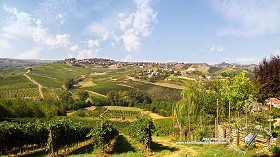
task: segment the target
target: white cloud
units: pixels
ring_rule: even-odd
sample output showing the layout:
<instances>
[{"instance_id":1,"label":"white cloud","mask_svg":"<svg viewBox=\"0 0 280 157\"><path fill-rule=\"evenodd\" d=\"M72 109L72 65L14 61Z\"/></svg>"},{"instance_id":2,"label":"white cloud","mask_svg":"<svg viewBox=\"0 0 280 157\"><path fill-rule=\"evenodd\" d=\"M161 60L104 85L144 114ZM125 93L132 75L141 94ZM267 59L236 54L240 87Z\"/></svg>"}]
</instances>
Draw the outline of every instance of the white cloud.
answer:
<instances>
[{"instance_id":1,"label":"white cloud","mask_svg":"<svg viewBox=\"0 0 280 157\"><path fill-rule=\"evenodd\" d=\"M123 60L124 62L128 62L131 61L132 57L131 53L130 55L129 53Z\"/></svg>"},{"instance_id":2,"label":"white cloud","mask_svg":"<svg viewBox=\"0 0 280 157\"><path fill-rule=\"evenodd\" d=\"M113 48L115 46L115 42L112 42L111 45Z\"/></svg>"},{"instance_id":3,"label":"white cloud","mask_svg":"<svg viewBox=\"0 0 280 157\"><path fill-rule=\"evenodd\" d=\"M3 33L13 37L20 37L33 38L34 41L43 44L54 47L62 46L66 46L69 42L70 38L69 34L60 34L54 35L50 33L49 34L48 28L46 28L42 25L42 21L39 19L34 18L32 15L24 12L19 12L16 8L12 7L8 7L5 5L3 5L4 10L14 15L14 17L9 19L9 23L5 26L2 29Z\"/></svg>"},{"instance_id":4,"label":"white cloud","mask_svg":"<svg viewBox=\"0 0 280 157\"><path fill-rule=\"evenodd\" d=\"M84 50L80 50L79 53L76 58L78 59L93 58L96 54L98 50L93 51L95 50L82 49Z\"/></svg>"},{"instance_id":5,"label":"white cloud","mask_svg":"<svg viewBox=\"0 0 280 157\"><path fill-rule=\"evenodd\" d=\"M20 59L38 59L40 54L41 48L34 48L26 52L20 53L17 58Z\"/></svg>"},{"instance_id":6,"label":"white cloud","mask_svg":"<svg viewBox=\"0 0 280 157\"><path fill-rule=\"evenodd\" d=\"M86 28L86 31L92 34L98 35L100 37L104 40L106 40L108 38L112 25L109 21L103 21L101 22L93 22L89 24Z\"/></svg>"},{"instance_id":7,"label":"white cloud","mask_svg":"<svg viewBox=\"0 0 280 157\"><path fill-rule=\"evenodd\" d=\"M210 50L212 52L221 52L225 51L225 48L221 45L219 45L213 44Z\"/></svg>"},{"instance_id":8,"label":"white cloud","mask_svg":"<svg viewBox=\"0 0 280 157\"><path fill-rule=\"evenodd\" d=\"M60 25L64 24L66 21L68 13L72 13L75 1L76 0L44 0L44 1L39 3L39 4L35 9L35 14L34 16L41 19L44 23L48 23Z\"/></svg>"},{"instance_id":9,"label":"white cloud","mask_svg":"<svg viewBox=\"0 0 280 157\"><path fill-rule=\"evenodd\" d=\"M60 24L64 24L65 22L65 16L63 14L59 13L56 18L59 22Z\"/></svg>"},{"instance_id":10,"label":"white cloud","mask_svg":"<svg viewBox=\"0 0 280 157\"><path fill-rule=\"evenodd\" d=\"M72 52L73 52L77 51L79 48L80 47L76 44L72 46L69 48Z\"/></svg>"},{"instance_id":11,"label":"white cloud","mask_svg":"<svg viewBox=\"0 0 280 157\"><path fill-rule=\"evenodd\" d=\"M91 40L88 40L87 44L88 42L88 48L99 47L99 42L96 38L96 40L89 39Z\"/></svg>"},{"instance_id":12,"label":"white cloud","mask_svg":"<svg viewBox=\"0 0 280 157\"><path fill-rule=\"evenodd\" d=\"M118 22L119 27L123 33L124 34L119 37L123 40L125 50L129 51L138 50L139 50L141 45L140 40L141 37L146 37L151 35L152 29L152 24L157 22L157 12L154 11L150 6L150 0L136 0L134 1L137 5L137 9L136 11L129 14L121 13L118 14L120 19Z\"/></svg>"},{"instance_id":13,"label":"white cloud","mask_svg":"<svg viewBox=\"0 0 280 157\"><path fill-rule=\"evenodd\" d=\"M109 35L108 31L107 33L104 34L102 38L103 41L106 41L108 39Z\"/></svg>"},{"instance_id":14,"label":"white cloud","mask_svg":"<svg viewBox=\"0 0 280 157\"><path fill-rule=\"evenodd\" d=\"M261 35L269 33L278 33L280 30L280 20L275 20L280 18L280 1L274 0L235 0L231 1L227 0L219 0L215 1L210 1L216 11L223 15L226 20L230 21L232 25L225 26L218 29L218 35L229 35L246 36L250 36Z\"/></svg>"},{"instance_id":15,"label":"white cloud","mask_svg":"<svg viewBox=\"0 0 280 157\"><path fill-rule=\"evenodd\" d=\"M125 33L122 37L125 49L125 50L130 51L135 50L139 50L141 45L140 40L138 36L132 33L131 34L129 33Z\"/></svg>"}]
</instances>

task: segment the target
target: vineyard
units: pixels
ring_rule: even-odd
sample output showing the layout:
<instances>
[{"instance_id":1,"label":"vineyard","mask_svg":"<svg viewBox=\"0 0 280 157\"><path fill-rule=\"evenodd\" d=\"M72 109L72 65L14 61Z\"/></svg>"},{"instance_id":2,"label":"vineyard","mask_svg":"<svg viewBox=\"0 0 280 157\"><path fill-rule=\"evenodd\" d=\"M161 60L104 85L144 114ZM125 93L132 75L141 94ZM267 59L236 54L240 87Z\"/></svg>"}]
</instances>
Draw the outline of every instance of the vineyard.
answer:
<instances>
[{"instance_id":1,"label":"vineyard","mask_svg":"<svg viewBox=\"0 0 280 157\"><path fill-rule=\"evenodd\" d=\"M48 149L51 154L56 154L65 153L66 149L77 146L86 141L90 140L90 138L96 130L101 130L101 132L109 128L108 125L101 123L105 128L99 128L99 121L92 121L91 124L83 124L75 122L70 119L49 119L32 120L28 120L17 122L9 122L5 121L0 123L0 154L11 154L21 153L35 149L35 148L40 149ZM114 132L110 131L110 130L103 135L106 139L105 144L109 143L111 139L115 137L118 133L115 129ZM93 138L94 143L100 142L95 138Z\"/></svg>"},{"instance_id":2,"label":"vineyard","mask_svg":"<svg viewBox=\"0 0 280 157\"><path fill-rule=\"evenodd\" d=\"M113 123L107 120L93 120L87 121L76 119L53 118L51 119L26 119L24 120L16 119L11 122L6 121L0 122L0 155L13 154L20 154L33 153L37 151L48 150L48 154L59 155L66 155L71 153L72 148L93 144L94 148L104 151L112 144L112 140L116 138L119 134L119 131L115 128L122 128L123 124L127 125L127 129L121 131L126 134L128 134L146 146L150 142L152 133L154 126L151 120L147 119L141 119L135 122L127 124L128 123ZM148 124L150 128L146 128Z\"/></svg>"},{"instance_id":3,"label":"vineyard","mask_svg":"<svg viewBox=\"0 0 280 157\"><path fill-rule=\"evenodd\" d=\"M136 81L131 81L131 80L127 82L126 81L126 85L142 90L147 92L150 97L154 99L164 99L172 101L177 101L182 97L180 96L181 90L179 89L164 87L147 83L140 82Z\"/></svg>"},{"instance_id":4,"label":"vineyard","mask_svg":"<svg viewBox=\"0 0 280 157\"><path fill-rule=\"evenodd\" d=\"M13 73L2 75L2 78L0 82L0 99L7 98L40 98L38 87L32 83L26 78L24 77L22 72L20 71L15 71L17 72Z\"/></svg>"},{"instance_id":5,"label":"vineyard","mask_svg":"<svg viewBox=\"0 0 280 157\"><path fill-rule=\"evenodd\" d=\"M46 66L39 66L33 69L28 75L41 84L46 87L59 88L60 88L67 79L73 77L81 75L85 75L90 73L93 71L90 69L80 67L70 66L71 65L62 64L56 63L58 64L53 64Z\"/></svg>"},{"instance_id":6,"label":"vineyard","mask_svg":"<svg viewBox=\"0 0 280 157\"><path fill-rule=\"evenodd\" d=\"M40 95L38 91L38 88L24 88L26 89L10 90L4 91L0 91L0 99L3 98L40 98Z\"/></svg>"},{"instance_id":7,"label":"vineyard","mask_svg":"<svg viewBox=\"0 0 280 157\"><path fill-rule=\"evenodd\" d=\"M134 119L141 116L141 112L137 111L131 111L115 110L108 110L106 113L105 111L103 115L102 113L102 116L110 119L112 118L115 119Z\"/></svg>"},{"instance_id":8,"label":"vineyard","mask_svg":"<svg viewBox=\"0 0 280 157\"><path fill-rule=\"evenodd\" d=\"M114 109L111 110L104 107L96 107L93 111L87 110L83 110L81 109L77 111L73 114L73 116L84 117L94 117L92 118L100 117L110 119L118 119L122 120L129 119L136 119L142 116L142 115L141 111L122 110L118 110Z\"/></svg>"}]
</instances>

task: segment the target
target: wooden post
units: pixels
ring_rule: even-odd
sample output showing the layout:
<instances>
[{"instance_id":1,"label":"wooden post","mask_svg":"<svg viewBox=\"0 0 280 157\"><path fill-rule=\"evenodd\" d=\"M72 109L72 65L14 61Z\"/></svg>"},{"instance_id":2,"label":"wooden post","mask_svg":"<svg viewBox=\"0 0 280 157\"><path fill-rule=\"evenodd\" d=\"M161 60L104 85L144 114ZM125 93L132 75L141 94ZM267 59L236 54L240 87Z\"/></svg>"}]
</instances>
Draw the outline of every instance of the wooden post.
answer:
<instances>
[{"instance_id":1,"label":"wooden post","mask_svg":"<svg viewBox=\"0 0 280 157\"><path fill-rule=\"evenodd\" d=\"M147 124L147 130L148 138L147 147L147 151L150 151L151 145L151 135L150 124Z\"/></svg>"},{"instance_id":2,"label":"wooden post","mask_svg":"<svg viewBox=\"0 0 280 157\"><path fill-rule=\"evenodd\" d=\"M217 125L219 125L219 118L218 120L219 115L219 111L218 98L217 101L217 108L216 113L217 121Z\"/></svg>"},{"instance_id":3,"label":"wooden post","mask_svg":"<svg viewBox=\"0 0 280 157\"><path fill-rule=\"evenodd\" d=\"M218 128L217 127L217 118L215 118L215 131L214 129L215 134L215 138L217 138L218 137L217 132Z\"/></svg>"},{"instance_id":4,"label":"wooden post","mask_svg":"<svg viewBox=\"0 0 280 157\"><path fill-rule=\"evenodd\" d=\"M191 128L190 115L188 112L188 140L190 138Z\"/></svg>"},{"instance_id":5,"label":"wooden post","mask_svg":"<svg viewBox=\"0 0 280 157\"><path fill-rule=\"evenodd\" d=\"M215 133L215 137L218 138L219 134L218 126L219 124L218 116L219 118L218 107L219 109L218 104L218 100L217 98L216 109L216 117L215 121L216 119L215 124L215 130L216 128Z\"/></svg>"},{"instance_id":6,"label":"wooden post","mask_svg":"<svg viewBox=\"0 0 280 157\"><path fill-rule=\"evenodd\" d=\"M54 155L55 151L54 146L53 133L53 129L51 125L52 124L49 124L50 132L50 144L51 156Z\"/></svg>"},{"instance_id":7,"label":"wooden post","mask_svg":"<svg viewBox=\"0 0 280 157\"><path fill-rule=\"evenodd\" d=\"M269 119L269 131L270 133L272 129L271 118L271 106L272 102L270 102L270 106Z\"/></svg>"},{"instance_id":8,"label":"wooden post","mask_svg":"<svg viewBox=\"0 0 280 157\"><path fill-rule=\"evenodd\" d=\"M228 123L229 127L229 134L231 134L231 113L230 108L231 110L231 103L229 99L229 112L228 121L229 125Z\"/></svg>"},{"instance_id":9,"label":"wooden post","mask_svg":"<svg viewBox=\"0 0 280 157\"><path fill-rule=\"evenodd\" d=\"M200 114L200 122L201 132L203 129L202 118Z\"/></svg>"},{"instance_id":10,"label":"wooden post","mask_svg":"<svg viewBox=\"0 0 280 157\"><path fill-rule=\"evenodd\" d=\"M238 129L237 132L237 137L236 141L238 143L236 143L238 147L239 145L240 137L240 133Z\"/></svg>"},{"instance_id":11,"label":"wooden post","mask_svg":"<svg viewBox=\"0 0 280 157\"><path fill-rule=\"evenodd\" d=\"M246 135L248 132L248 106L246 106L246 113L245 111L246 115L245 119L246 127Z\"/></svg>"}]
</instances>

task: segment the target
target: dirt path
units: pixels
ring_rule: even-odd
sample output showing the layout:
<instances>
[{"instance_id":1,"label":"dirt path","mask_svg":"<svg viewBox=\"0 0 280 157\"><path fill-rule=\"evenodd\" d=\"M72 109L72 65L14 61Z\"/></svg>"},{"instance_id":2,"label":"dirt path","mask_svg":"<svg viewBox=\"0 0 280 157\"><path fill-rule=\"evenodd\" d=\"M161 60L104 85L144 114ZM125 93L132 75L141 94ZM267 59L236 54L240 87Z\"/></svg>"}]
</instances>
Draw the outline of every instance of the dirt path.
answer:
<instances>
[{"instance_id":1,"label":"dirt path","mask_svg":"<svg viewBox=\"0 0 280 157\"><path fill-rule=\"evenodd\" d=\"M171 141L170 138L166 137L161 137L153 136L153 141L154 141L161 144L165 146L172 147L174 147L178 149L178 150L175 151L170 153L169 155L169 153L164 156L165 157L179 157L183 155L185 155L193 157L197 156L197 154L200 150L193 149L193 148L187 145L180 145L176 144L176 142L175 141ZM202 147L201 149L203 149Z\"/></svg>"},{"instance_id":2,"label":"dirt path","mask_svg":"<svg viewBox=\"0 0 280 157\"><path fill-rule=\"evenodd\" d=\"M27 75L30 71L29 69L27 72L23 74L26 78L30 80L33 84L38 85L39 92L42 99L43 98L44 100L44 96L42 90L43 86L39 83L31 78L31 77Z\"/></svg>"},{"instance_id":3,"label":"dirt path","mask_svg":"<svg viewBox=\"0 0 280 157\"><path fill-rule=\"evenodd\" d=\"M103 97L107 97L105 95L98 93L88 90L86 90L87 92L98 95Z\"/></svg>"}]
</instances>

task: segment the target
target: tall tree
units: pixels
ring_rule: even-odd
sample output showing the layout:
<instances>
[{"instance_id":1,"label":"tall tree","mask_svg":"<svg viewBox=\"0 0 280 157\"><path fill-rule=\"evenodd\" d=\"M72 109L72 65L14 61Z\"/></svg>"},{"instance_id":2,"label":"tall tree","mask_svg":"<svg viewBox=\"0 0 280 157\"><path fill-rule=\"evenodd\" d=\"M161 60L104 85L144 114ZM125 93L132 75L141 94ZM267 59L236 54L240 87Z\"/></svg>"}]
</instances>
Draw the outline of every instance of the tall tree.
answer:
<instances>
[{"instance_id":1,"label":"tall tree","mask_svg":"<svg viewBox=\"0 0 280 157\"><path fill-rule=\"evenodd\" d=\"M88 97L89 99L89 95L87 91L78 91L77 94L80 100L83 101L85 101Z\"/></svg>"},{"instance_id":2,"label":"tall tree","mask_svg":"<svg viewBox=\"0 0 280 157\"><path fill-rule=\"evenodd\" d=\"M73 78L70 78L66 80L65 84L64 84L66 89L68 90L74 88L74 86L75 82Z\"/></svg>"},{"instance_id":3,"label":"tall tree","mask_svg":"<svg viewBox=\"0 0 280 157\"><path fill-rule=\"evenodd\" d=\"M194 122L198 118L201 113L202 115L202 110L205 98L205 95L206 91L203 84L201 82L189 81L184 89L181 94L182 94L182 100L181 100L175 105L174 110L174 114L180 133L180 138L184 138L184 132L186 128L185 126L187 126L188 131L188 138L190 138L190 134L192 129L191 127Z\"/></svg>"},{"instance_id":4,"label":"tall tree","mask_svg":"<svg viewBox=\"0 0 280 157\"><path fill-rule=\"evenodd\" d=\"M263 86L261 92L267 97L271 97L271 96L280 98L280 56L276 55L278 56L273 56L269 59L264 59L260 62L258 67L255 70L255 74L256 78Z\"/></svg>"}]
</instances>

